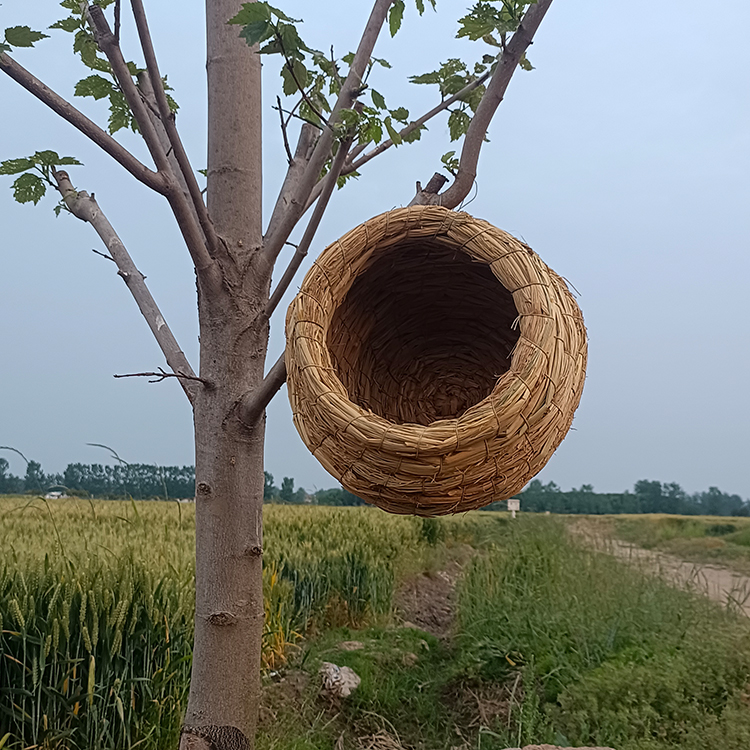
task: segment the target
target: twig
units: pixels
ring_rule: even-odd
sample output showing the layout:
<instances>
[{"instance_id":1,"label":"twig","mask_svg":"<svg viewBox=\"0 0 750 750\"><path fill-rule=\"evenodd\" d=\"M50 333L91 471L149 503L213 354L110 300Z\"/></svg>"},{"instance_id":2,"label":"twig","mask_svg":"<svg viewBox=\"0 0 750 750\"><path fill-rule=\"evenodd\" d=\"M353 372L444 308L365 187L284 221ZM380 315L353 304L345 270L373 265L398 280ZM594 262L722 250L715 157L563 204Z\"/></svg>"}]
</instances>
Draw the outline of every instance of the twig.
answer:
<instances>
[{"instance_id":1,"label":"twig","mask_svg":"<svg viewBox=\"0 0 750 750\"><path fill-rule=\"evenodd\" d=\"M121 4L121 0L116 0L114 10L114 18L115 28L114 32L118 45L120 42L120 38Z\"/></svg>"},{"instance_id":2,"label":"twig","mask_svg":"<svg viewBox=\"0 0 750 750\"><path fill-rule=\"evenodd\" d=\"M141 162L110 135L72 105L57 94L5 53L0 53L0 68L11 78L86 136L114 159L139 181L160 194L166 194L167 186L164 176L153 171Z\"/></svg>"},{"instance_id":3,"label":"twig","mask_svg":"<svg viewBox=\"0 0 750 750\"><path fill-rule=\"evenodd\" d=\"M101 252L93 248L92 247L92 252L110 261L115 262L113 258L111 256Z\"/></svg>"},{"instance_id":4,"label":"twig","mask_svg":"<svg viewBox=\"0 0 750 750\"><path fill-rule=\"evenodd\" d=\"M284 120L284 117L281 100L279 96L277 96L277 102L284 145L287 155L288 164L291 165L293 158L288 139L287 130L287 126Z\"/></svg>"},{"instance_id":5,"label":"twig","mask_svg":"<svg viewBox=\"0 0 750 750\"><path fill-rule=\"evenodd\" d=\"M147 372L124 374L114 374L113 378L146 377L150 377L155 379L147 381L150 383L157 383L172 377L192 381L197 381L206 386L210 385L208 381L197 376L193 375L188 375L181 372L166 372L160 366L157 372Z\"/></svg>"},{"instance_id":6,"label":"twig","mask_svg":"<svg viewBox=\"0 0 750 750\"><path fill-rule=\"evenodd\" d=\"M242 399L239 406L240 421L248 427L252 429L274 396L285 382L287 373L284 353L282 353L263 380L259 387L254 391L245 395Z\"/></svg>"},{"instance_id":7,"label":"twig","mask_svg":"<svg viewBox=\"0 0 750 750\"><path fill-rule=\"evenodd\" d=\"M145 278L138 270L124 245L92 196L75 190L67 173L63 171L54 171L53 175L63 199L73 215L91 224L104 243L118 268L118 272L128 287L164 355L167 362L173 371L183 373L187 376L195 377L194 372L169 327L145 283ZM193 402L197 394L196 387L187 382L181 381L188 399Z\"/></svg>"},{"instance_id":8,"label":"twig","mask_svg":"<svg viewBox=\"0 0 750 750\"><path fill-rule=\"evenodd\" d=\"M274 262L284 244L304 212L310 195L318 179L323 166L330 155L334 137L334 128L341 118L342 110L351 108L361 87L363 74L371 57L373 49L393 0L375 0L373 8L359 43L347 77L343 85L328 121L329 127L323 130L303 174L297 184L289 207L284 213L274 232L265 236L263 244L263 254L270 263Z\"/></svg>"},{"instance_id":9,"label":"twig","mask_svg":"<svg viewBox=\"0 0 750 750\"><path fill-rule=\"evenodd\" d=\"M295 83L302 98L312 111L319 119L322 124L330 127L324 116L308 97L301 83L297 77L292 64L287 56L281 36L277 33L274 34L281 49L281 52L284 57L285 62L285 66L291 75Z\"/></svg>"},{"instance_id":10,"label":"twig","mask_svg":"<svg viewBox=\"0 0 750 750\"><path fill-rule=\"evenodd\" d=\"M323 190L316 204L302 238L290 263L272 294L265 308L266 317L270 317L291 283L307 253L327 206L345 161L353 139L349 137L339 145L339 149L324 180Z\"/></svg>"}]
</instances>

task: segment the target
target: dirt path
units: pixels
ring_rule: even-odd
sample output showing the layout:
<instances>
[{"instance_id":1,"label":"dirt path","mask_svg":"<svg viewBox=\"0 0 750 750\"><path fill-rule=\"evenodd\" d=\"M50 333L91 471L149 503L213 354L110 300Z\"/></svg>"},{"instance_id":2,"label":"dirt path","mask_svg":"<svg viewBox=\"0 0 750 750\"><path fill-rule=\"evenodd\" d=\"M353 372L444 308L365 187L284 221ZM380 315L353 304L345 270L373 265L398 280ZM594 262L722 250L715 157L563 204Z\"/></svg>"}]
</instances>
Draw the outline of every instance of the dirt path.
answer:
<instances>
[{"instance_id":1,"label":"dirt path","mask_svg":"<svg viewBox=\"0 0 750 750\"><path fill-rule=\"evenodd\" d=\"M571 533L587 547L611 554L619 558L641 566L645 571L662 576L669 582L677 587L707 596L713 600L733 607L750 617L750 577L717 565L691 562L654 550L648 550L626 542L613 538L606 533L602 525L590 520L579 520L569 526Z\"/></svg>"}]
</instances>

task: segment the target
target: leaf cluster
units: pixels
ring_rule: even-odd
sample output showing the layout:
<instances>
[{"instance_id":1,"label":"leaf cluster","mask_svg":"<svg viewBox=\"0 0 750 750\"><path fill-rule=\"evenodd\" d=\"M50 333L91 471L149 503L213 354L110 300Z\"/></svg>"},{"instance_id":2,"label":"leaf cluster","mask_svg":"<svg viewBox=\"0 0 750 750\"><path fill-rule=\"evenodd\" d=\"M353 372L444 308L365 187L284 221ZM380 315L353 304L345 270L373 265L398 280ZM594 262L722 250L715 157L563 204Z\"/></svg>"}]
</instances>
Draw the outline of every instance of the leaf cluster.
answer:
<instances>
[{"instance_id":1,"label":"leaf cluster","mask_svg":"<svg viewBox=\"0 0 750 750\"><path fill-rule=\"evenodd\" d=\"M20 175L12 185L14 199L20 203L31 203L37 204L45 194L48 186L57 187L52 178L52 174L59 166L78 165L83 164L73 157L66 156L62 157L52 150L36 151L32 156L7 160L0 162L0 175ZM60 210L68 210L62 200L55 208L55 214L59 216Z\"/></svg>"}]
</instances>

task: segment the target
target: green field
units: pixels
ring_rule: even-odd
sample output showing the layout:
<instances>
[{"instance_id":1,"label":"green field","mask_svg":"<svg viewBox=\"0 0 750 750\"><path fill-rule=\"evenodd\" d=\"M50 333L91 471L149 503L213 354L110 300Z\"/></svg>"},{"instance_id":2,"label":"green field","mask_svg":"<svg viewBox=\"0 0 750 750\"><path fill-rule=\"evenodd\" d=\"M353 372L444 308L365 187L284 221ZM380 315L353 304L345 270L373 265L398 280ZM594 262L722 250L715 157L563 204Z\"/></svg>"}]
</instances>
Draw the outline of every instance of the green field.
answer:
<instances>
[{"instance_id":1,"label":"green field","mask_svg":"<svg viewBox=\"0 0 750 750\"><path fill-rule=\"evenodd\" d=\"M266 614L263 655L265 688L258 748L285 750L360 748L501 748L534 742L611 745L619 750L720 747L732 750L750 747L750 629L747 622L700 598L673 589L606 556L576 547L558 518L524 516L511 523L503 513L474 513L442 520L389 516L373 508L266 507L264 587ZM0 498L0 618L0 747L12 748L175 748L187 692L192 634L194 509L191 505ZM447 569L459 571L450 636L442 639L400 622L395 606L403 585L435 580ZM316 671L323 660L351 666L363 679L358 691L341 703L319 697Z\"/></svg>"}]
</instances>

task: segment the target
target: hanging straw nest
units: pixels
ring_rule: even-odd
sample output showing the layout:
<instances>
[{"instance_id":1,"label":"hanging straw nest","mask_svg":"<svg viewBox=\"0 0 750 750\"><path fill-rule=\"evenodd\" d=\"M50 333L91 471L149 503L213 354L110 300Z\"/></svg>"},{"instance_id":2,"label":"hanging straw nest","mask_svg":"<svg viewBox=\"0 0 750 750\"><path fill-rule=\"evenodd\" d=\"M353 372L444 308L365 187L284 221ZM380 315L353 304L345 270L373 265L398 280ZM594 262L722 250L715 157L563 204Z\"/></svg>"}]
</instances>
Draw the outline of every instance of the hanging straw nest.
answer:
<instances>
[{"instance_id":1,"label":"hanging straw nest","mask_svg":"<svg viewBox=\"0 0 750 750\"><path fill-rule=\"evenodd\" d=\"M586 334L582 314L562 279L544 264L530 247L484 221L439 207L418 206L391 211L371 219L326 248L307 275L287 314L287 384L296 428L311 452L350 492L391 512L430 516L465 511L514 496L545 465L569 429L583 390L587 354Z\"/></svg>"}]
</instances>

